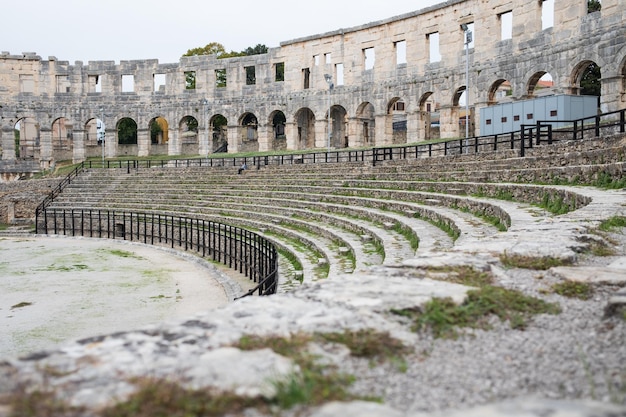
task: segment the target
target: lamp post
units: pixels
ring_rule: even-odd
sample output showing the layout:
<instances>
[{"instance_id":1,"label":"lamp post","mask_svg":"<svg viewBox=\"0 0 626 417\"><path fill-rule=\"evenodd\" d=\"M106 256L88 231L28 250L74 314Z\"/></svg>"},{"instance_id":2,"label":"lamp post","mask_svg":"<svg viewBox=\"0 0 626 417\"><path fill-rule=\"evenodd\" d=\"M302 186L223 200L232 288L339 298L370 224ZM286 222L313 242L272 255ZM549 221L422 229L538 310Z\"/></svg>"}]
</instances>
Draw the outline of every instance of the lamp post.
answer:
<instances>
[{"instance_id":1,"label":"lamp post","mask_svg":"<svg viewBox=\"0 0 626 417\"><path fill-rule=\"evenodd\" d=\"M104 169L105 153L105 132L104 113L104 109L100 107L101 117L101 132L102 152L102 166Z\"/></svg>"},{"instance_id":2,"label":"lamp post","mask_svg":"<svg viewBox=\"0 0 626 417\"><path fill-rule=\"evenodd\" d=\"M334 86L333 82L332 75L328 74L325 74L324 76L327 83L329 87L328 94L328 132L327 149L328 153L330 151L331 143L332 128L331 119L331 93Z\"/></svg>"},{"instance_id":3,"label":"lamp post","mask_svg":"<svg viewBox=\"0 0 626 417\"><path fill-rule=\"evenodd\" d=\"M210 144L208 134L208 111L209 109L208 104L209 104L207 99L205 98L202 102L203 106L204 120L204 134L206 142L206 152L207 164L208 162L209 155L210 149Z\"/></svg>"},{"instance_id":4,"label":"lamp post","mask_svg":"<svg viewBox=\"0 0 626 417\"><path fill-rule=\"evenodd\" d=\"M465 104L465 123L466 153L467 149L469 134L469 45L472 41L472 31L470 30L468 25L464 23L460 26L464 32L465 36L465 53L466 51L465 74L466 87L465 91L466 95Z\"/></svg>"}]
</instances>

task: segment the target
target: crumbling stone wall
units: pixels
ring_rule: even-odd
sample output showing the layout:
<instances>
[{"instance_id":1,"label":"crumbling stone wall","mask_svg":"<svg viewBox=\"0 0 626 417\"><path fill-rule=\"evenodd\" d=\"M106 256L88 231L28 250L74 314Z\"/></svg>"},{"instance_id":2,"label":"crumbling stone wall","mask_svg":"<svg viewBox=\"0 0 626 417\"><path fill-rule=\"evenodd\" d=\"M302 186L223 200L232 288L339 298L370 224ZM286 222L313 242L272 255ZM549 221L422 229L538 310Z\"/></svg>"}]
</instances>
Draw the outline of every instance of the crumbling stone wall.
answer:
<instances>
[{"instance_id":1,"label":"crumbling stone wall","mask_svg":"<svg viewBox=\"0 0 626 417\"><path fill-rule=\"evenodd\" d=\"M34 220L36 208L43 200L59 183L59 179L46 179L44 180L36 180L16 181L4 183L0 182L0 224L13 224L32 223Z\"/></svg>"}]
</instances>

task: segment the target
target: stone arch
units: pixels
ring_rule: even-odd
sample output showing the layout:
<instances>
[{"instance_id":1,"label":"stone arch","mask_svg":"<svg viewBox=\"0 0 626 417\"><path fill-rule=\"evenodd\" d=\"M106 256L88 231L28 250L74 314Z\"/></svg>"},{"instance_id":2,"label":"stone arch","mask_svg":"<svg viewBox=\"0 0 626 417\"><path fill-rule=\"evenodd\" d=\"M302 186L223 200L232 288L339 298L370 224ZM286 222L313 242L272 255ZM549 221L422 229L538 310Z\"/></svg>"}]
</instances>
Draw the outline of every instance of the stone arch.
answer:
<instances>
[{"instance_id":1,"label":"stone arch","mask_svg":"<svg viewBox=\"0 0 626 417\"><path fill-rule=\"evenodd\" d=\"M453 135L459 137L466 136L466 131L469 136L473 136L474 132L473 128L474 124L473 116L470 105L467 101L469 98L467 86L464 85L457 88L454 93L452 98L451 117L451 121L453 124L452 128L454 132ZM466 123L468 123L467 130L466 129Z\"/></svg>"},{"instance_id":2,"label":"stone arch","mask_svg":"<svg viewBox=\"0 0 626 417\"><path fill-rule=\"evenodd\" d=\"M52 122L51 129L52 151L52 157L57 161L65 161L73 159L73 131L71 122L66 117L59 117Z\"/></svg>"},{"instance_id":3,"label":"stone arch","mask_svg":"<svg viewBox=\"0 0 626 417\"><path fill-rule=\"evenodd\" d=\"M269 124L272 128L271 141L271 150L283 150L287 148L286 133L286 117L283 111L277 110L270 114L269 119Z\"/></svg>"},{"instance_id":4,"label":"stone arch","mask_svg":"<svg viewBox=\"0 0 626 417\"><path fill-rule=\"evenodd\" d=\"M246 112L239 118L238 128L240 131L239 138L241 145L238 150L245 152L249 152L258 151L259 147L258 120L256 115L250 112Z\"/></svg>"},{"instance_id":5,"label":"stone arch","mask_svg":"<svg viewBox=\"0 0 626 417\"><path fill-rule=\"evenodd\" d=\"M168 143L169 139L169 125L166 119L160 116L157 116L150 120L149 125L150 137L150 141L152 145L163 145ZM196 122L196 134L197 132L197 120Z\"/></svg>"},{"instance_id":6,"label":"stone arch","mask_svg":"<svg viewBox=\"0 0 626 417\"><path fill-rule=\"evenodd\" d=\"M199 144L200 140L199 131L199 122L194 116L186 115L179 120L178 127L178 134L180 145L180 152L183 154L194 154L199 152ZM152 124L151 126L151 138L152 136Z\"/></svg>"},{"instance_id":7,"label":"stone arch","mask_svg":"<svg viewBox=\"0 0 626 417\"><path fill-rule=\"evenodd\" d=\"M23 159L32 159L39 158L39 153L41 138L41 131L40 124L35 119L28 117L24 117L19 119L18 119L14 125L15 145L15 152L16 158Z\"/></svg>"},{"instance_id":8,"label":"stone arch","mask_svg":"<svg viewBox=\"0 0 626 417\"><path fill-rule=\"evenodd\" d=\"M345 108L340 105L333 105L330 109L330 120L331 132L329 136L327 129L326 133L330 138L330 147L335 148L345 148L349 146L347 133L348 131L346 126L347 122L347 112ZM328 118L328 111L326 114L326 118ZM328 123L327 128L328 130Z\"/></svg>"},{"instance_id":9,"label":"stone arch","mask_svg":"<svg viewBox=\"0 0 626 417\"><path fill-rule=\"evenodd\" d=\"M402 144L407 142L407 120L406 101L399 97L394 97L388 102L387 109L387 114L385 128L385 136L391 135L393 145L394 144Z\"/></svg>"},{"instance_id":10,"label":"stone arch","mask_svg":"<svg viewBox=\"0 0 626 417\"><path fill-rule=\"evenodd\" d=\"M545 95L549 94L554 91L554 83L552 75L546 71L542 70L536 72L530 77L528 82L526 91L528 97L534 97L540 95Z\"/></svg>"},{"instance_id":11,"label":"stone arch","mask_svg":"<svg viewBox=\"0 0 626 417\"><path fill-rule=\"evenodd\" d=\"M375 108L371 102L363 102L358 107L356 113L356 123L355 130L356 142L353 146L368 146L375 145L376 141L375 131L376 133L375 116Z\"/></svg>"},{"instance_id":12,"label":"stone arch","mask_svg":"<svg viewBox=\"0 0 626 417\"><path fill-rule=\"evenodd\" d=\"M138 127L136 122L134 119L127 117L123 117L118 121L116 125L117 137L117 141L118 145L123 146L136 146L138 143ZM127 154L136 154L137 150L133 151L129 149L126 149Z\"/></svg>"},{"instance_id":13,"label":"stone arch","mask_svg":"<svg viewBox=\"0 0 626 417\"><path fill-rule=\"evenodd\" d=\"M316 147L315 115L311 109L306 107L300 109L296 112L294 117L297 130L296 149L311 149Z\"/></svg>"},{"instance_id":14,"label":"stone arch","mask_svg":"<svg viewBox=\"0 0 626 417\"><path fill-rule=\"evenodd\" d=\"M601 67L596 62L589 60L584 60L577 64L572 71L570 81L572 85L572 91L579 95L601 95Z\"/></svg>"},{"instance_id":15,"label":"stone arch","mask_svg":"<svg viewBox=\"0 0 626 417\"><path fill-rule=\"evenodd\" d=\"M224 152L227 152L228 142L228 119L224 115L220 114L216 114L211 117L209 124L211 128L211 140L212 148L214 152L224 147Z\"/></svg>"},{"instance_id":16,"label":"stone arch","mask_svg":"<svg viewBox=\"0 0 626 417\"><path fill-rule=\"evenodd\" d=\"M102 147L102 141L103 125L101 119L95 117L90 119L85 122L84 127L84 141L85 157L87 158L100 156L102 152L101 145Z\"/></svg>"},{"instance_id":17,"label":"stone arch","mask_svg":"<svg viewBox=\"0 0 626 417\"><path fill-rule=\"evenodd\" d=\"M418 137L426 140L436 138L438 138L440 134L440 106L433 91L429 91L421 95L419 102L419 116Z\"/></svg>"},{"instance_id":18,"label":"stone arch","mask_svg":"<svg viewBox=\"0 0 626 417\"><path fill-rule=\"evenodd\" d=\"M492 83L488 90L488 105L494 105L509 98L513 96L513 90L511 82L507 79L501 78Z\"/></svg>"}]
</instances>

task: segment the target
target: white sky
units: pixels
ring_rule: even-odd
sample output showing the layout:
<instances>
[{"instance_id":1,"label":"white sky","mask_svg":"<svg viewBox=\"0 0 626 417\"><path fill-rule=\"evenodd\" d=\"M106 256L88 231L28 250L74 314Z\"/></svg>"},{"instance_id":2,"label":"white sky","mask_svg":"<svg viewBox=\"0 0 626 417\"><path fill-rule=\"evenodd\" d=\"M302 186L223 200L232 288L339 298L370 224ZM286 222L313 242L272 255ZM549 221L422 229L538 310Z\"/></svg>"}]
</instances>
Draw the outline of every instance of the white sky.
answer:
<instances>
[{"instance_id":1,"label":"white sky","mask_svg":"<svg viewBox=\"0 0 626 417\"><path fill-rule=\"evenodd\" d=\"M283 41L359 25L413 11L442 2L444 0L396 0L392 1L370 0L314 0L310 1L266 0L234 0L230 1L200 0L173 1L159 0L31 0L27 2L14 1L4 2L2 9L3 18L0 27L0 50L16 55L26 52L35 52L45 60L50 56L72 63L76 61L105 60L158 59L160 63L176 63L187 50L214 42L222 43L226 50L240 51L248 47L263 44L269 47L277 47Z\"/></svg>"}]
</instances>

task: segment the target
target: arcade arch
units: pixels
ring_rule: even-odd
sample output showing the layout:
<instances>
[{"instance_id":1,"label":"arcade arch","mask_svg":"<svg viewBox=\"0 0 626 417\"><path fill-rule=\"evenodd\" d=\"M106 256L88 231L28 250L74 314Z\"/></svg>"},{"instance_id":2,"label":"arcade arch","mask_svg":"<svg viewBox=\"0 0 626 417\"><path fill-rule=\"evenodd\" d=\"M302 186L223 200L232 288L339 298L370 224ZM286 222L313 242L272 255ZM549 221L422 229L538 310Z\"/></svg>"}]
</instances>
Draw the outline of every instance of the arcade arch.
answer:
<instances>
[{"instance_id":1,"label":"arcade arch","mask_svg":"<svg viewBox=\"0 0 626 417\"><path fill-rule=\"evenodd\" d=\"M387 114L385 130L386 136L390 134L391 135L393 144L402 144L407 142L407 117L405 101L399 97L394 97L389 102L387 108Z\"/></svg>"},{"instance_id":2,"label":"arcade arch","mask_svg":"<svg viewBox=\"0 0 626 417\"><path fill-rule=\"evenodd\" d=\"M150 139L152 145L160 145L167 144L169 137L169 123L162 117L158 116L149 121ZM197 121L196 123L196 132L197 130Z\"/></svg>"},{"instance_id":3,"label":"arcade arch","mask_svg":"<svg viewBox=\"0 0 626 417\"><path fill-rule=\"evenodd\" d=\"M358 107L356 115L356 127L354 133L356 137L356 143L349 146L370 146L376 144L375 127L376 127L375 120L375 109L372 103L368 102L364 102Z\"/></svg>"},{"instance_id":4,"label":"arcade arch","mask_svg":"<svg viewBox=\"0 0 626 417\"><path fill-rule=\"evenodd\" d=\"M241 143L240 151L247 152L259 151L258 132L258 120L255 114L247 112L241 116L238 127L240 131L238 136Z\"/></svg>"},{"instance_id":5,"label":"arcade arch","mask_svg":"<svg viewBox=\"0 0 626 417\"><path fill-rule=\"evenodd\" d=\"M28 159L39 157L40 131L40 125L34 118L24 117L17 121L14 126L15 148L15 154L17 158Z\"/></svg>"},{"instance_id":6,"label":"arcade arch","mask_svg":"<svg viewBox=\"0 0 626 417\"><path fill-rule=\"evenodd\" d=\"M194 116L187 115L182 118L178 124L178 132L180 140L182 154L193 154L199 152L198 120Z\"/></svg>"},{"instance_id":7,"label":"arcade arch","mask_svg":"<svg viewBox=\"0 0 626 417\"><path fill-rule=\"evenodd\" d=\"M56 160L71 160L73 153L73 137L72 126L65 117L60 117L53 121L51 128L52 152L52 157Z\"/></svg>"},{"instance_id":8,"label":"arcade arch","mask_svg":"<svg viewBox=\"0 0 626 417\"><path fill-rule=\"evenodd\" d=\"M488 105L493 105L507 100L511 98L513 94L513 90L511 82L507 79L501 78L494 82L490 87L488 91Z\"/></svg>"},{"instance_id":9,"label":"arcade arch","mask_svg":"<svg viewBox=\"0 0 626 417\"><path fill-rule=\"evenodd\" d=\"M315 117L315 116L311 109L307 108L300 108L295 115L295 122L297 130L297 136L296 149L308 149L316 147Z\"/></svg>"},{"instance_id":10,"label":"arcade arch","mask_svg":"<svg viewBox=\"0 0 626 417\"><path fill-rule=\"evenodd\" d=\"M422 95L419 101L419 116L418 137L427 140L437 138L439 137L440 125L440 120L439 103L436 101L434 92L428 91Z\"/></svg>"},{"instance_id":11,"label":"arcade arch","mask_svg":"<svg viewBox=\"0 0 626 417\"><path fill-rule=\"evenodd\" d=\"M211 117L209 124L211 128L212 136L212 150L215 151L219 149L220 147L228 145L228 121L226 117L221 114L217 114Z\"/></svg>"},{"instance_id":12,"label":"arcade arch","mask_svg":"<svg viewBox=\"0 0 626 417\"><path fill-rule=\"evenodd\" d=\"M348 147L348 138L346 126L346 120L347 112L344 107L337 105L333 105L330 109L330 127L331 125L330 144L330 148L344 148Z\"/></svg>"},{"instance_id":13,"label":"arcade arch","mask_svg":"<svg viewBox=\"0 0 626 417\"><path fill-rule=\"evenodd\" d=\"M116 127L117 135L117 141L118 145L138 145L138 127L136 122L131 118L126 117L119 120Z\"/></svg>"},{"instance_id":14,"label":"arcade arch","mask_svg":"<svg viewBox=\"0 0 626 417\"><path fill-rule=\"evenodd\" d=\"M551 74L545 71L539 71L531 76L527 84L527 93L528 97L542 96L551 94L554 90L554 83L553 78Z\"/></svg>"},{"instance_id":15,"label":"arcade arch","mask_svg":"<svg viewBox=\"0 0 626 417\"><path fill-rule=\"evenodd\" d=\"M272 131L271 138L270 136L271 144L270 149L275 150L283 150L287 149L286 136L286 118L285 114L281 111L277 110L270 115L269 120Z\"/></svg>"}]
</instances>

